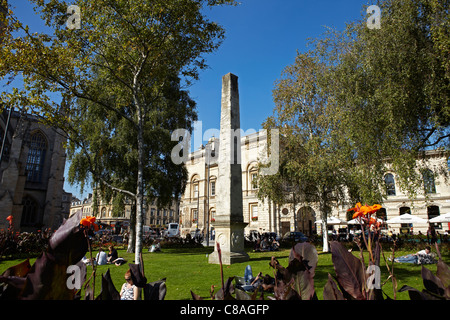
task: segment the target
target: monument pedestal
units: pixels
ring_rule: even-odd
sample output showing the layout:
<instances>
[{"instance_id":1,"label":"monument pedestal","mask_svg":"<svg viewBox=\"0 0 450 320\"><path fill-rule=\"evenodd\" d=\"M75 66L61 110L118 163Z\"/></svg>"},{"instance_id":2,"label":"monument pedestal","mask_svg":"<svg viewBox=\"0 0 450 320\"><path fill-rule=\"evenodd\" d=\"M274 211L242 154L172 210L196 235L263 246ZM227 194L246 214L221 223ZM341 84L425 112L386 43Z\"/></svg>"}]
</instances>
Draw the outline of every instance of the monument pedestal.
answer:
<instances>
[{"instance_id":1,"label":"monument pedestal","mask_svg":"<svg viewBox=\"0 0 450 320\"><path fill-rule=\"evenodd\" d=\"M248 223L238 222L233 222L223 223L217 222L213 224L216 233L214 245L214 252L209 255L209 263L214 264L219 264L219 257L217 249L217 243L219 243L221 251L221 257L223 265L230 265L234 263L249 261L249 257L244 248L244 229Z\"/></svg>"}]
</instances>

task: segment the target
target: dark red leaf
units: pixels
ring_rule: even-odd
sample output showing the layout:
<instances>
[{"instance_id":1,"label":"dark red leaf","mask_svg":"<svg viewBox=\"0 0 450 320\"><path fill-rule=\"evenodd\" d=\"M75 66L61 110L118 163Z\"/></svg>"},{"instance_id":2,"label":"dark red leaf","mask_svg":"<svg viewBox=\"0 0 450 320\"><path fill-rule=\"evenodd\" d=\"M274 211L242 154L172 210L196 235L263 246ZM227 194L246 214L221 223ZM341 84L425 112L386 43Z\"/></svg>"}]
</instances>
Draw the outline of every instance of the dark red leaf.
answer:
<instances>
[{"instance_id":1,"label":"dark red leaf","mask_svg":"<svg viewBox=\"0 0 450 320\"><path fill-rule=\"evenodd\" d=\"M193 299L194 300L205 300L200 296L198 295L191 291L190 290L191 294L191 295Z\"/></svg>"},{"instance_id":2,"label":"dark red leaf","mask_svg":"<svg viewBox=\"0 0 450 320\"><path fill-rule=\"evenodd\" d=\"M449 266L440 259L438 260L437 267L436 276L440 279L444 287L446 288L450 287L450 270Z\"/></svg>"},{"instance_id":3,"label":"dark red leaf","mask_svg":"<svg viewBox=\"0 0 450 320\"><path fill-rule=\"evenodd\" d=\"M355 299L360 300L366 299L363 290L365 286L365 271L362 265L362 262L351 253L341 244L339 242L333 241L331 243L332 259L338 282L343 289Z\"/></svg>"},{"instance_id":4,"label":"dark red leaf","mask_svg":"<svg viewBox=\"0 0 450 320\"><path fill-rule=\"evenodd\" d=\"M405 285L397 292L401 292L408 291L409 296L411 300L439 300L439 299L430 294L429 294L426 292L421 292L418 290L409 286Z\"/></svg>"},{"instance_id":5,"label":"dark red leaf","mask_svg":"<svg viewBox=\"0 0 450 320\"><path fill-rule=\"evenodd\" d=\"M166 279L164 277L164 279L146 284L144 288L144 300L164 300L165 296L167 292L166 283L165 284Z\"/></svg>"},{"instance_id":6,"label":"dark red leaf","mask_svg":"<svg viewBox=\"0 0 450 320\"><path fill-rule=\"evenodd\" d=\"M116 289L112 281L110 274L110 270L108 269L106 273L102 276L102 288L101 293L97 296L96 300L108 300L106 301L113 300L120 300L120 295L118 291Z\"/></svg>"},{"instance_id":7,"label":"dark red leaf","mask_svg":"<svg viewBox=\"0 0 450 320\"><path fill-rule=\"evenodd\" d=\"M342 293L338 288L331 275L329 273L328 275L328 280L324 288L323 292L323 296L324 300L345 300L345 299Z\"/></svg>"},{"instance_id":8,"label":"dark red leaf","mask_svg":"<svg viewBox=\"0 0 450 320\"><path fill-rule=\"evenodd\" d=\"M309 243L305 242L306 243L299 243L294 246L291 250L289 258L289 262L290 261L297 257L297 259L302 261L303 261L305 265L312 275L314 278L315 268L317 267L318 259L318 255L317 251L315 247ZM300 255L301 259L298 258Z\"/></svg>"},{"instance_id":9,"label":"dark red leaf","mask_svg":"<svg viewBox=\"0 0 450 320\"><path fill-rule=\"evenodd\" d=\"M142 273L140 267L140 265L136 264L132 264L130 263L129 265L131 273L131 277L134 285L141 288L145 287L147 283L147 278Z\"/></svg>"},{"instance_id":10,"label":"dark red leaf","mask_svg":"<svg viewBox=\"0 0 450 320\"><path fill-rule=\"evenodd\" d=\"M21 299L28 300L30 299L73 300L76 294L76 289L69 289L67 283L68 278L67 269L70 265L79 265L81 283L84 282L86 274L86 266L80 261L87 251L87 241L83 233L79 228L79 222L81 218L81 211L67 220L55 233L50 240L48 251L41 254L27 273L24 279L19 281L22 286L21 290L16 290L16 294L15 299ZM21 270L16 272L22 273L26 272L27 267L24 265Z\"/></svg>"},{"instance_id":11,"label":"dark red leaf","mask_svg":"<svg viewBox=\"0 0 450 320\"><path fill-rule=\"evenodd\" d=\"M80 210L63 223L55 232L50 239L48 252L52 254L58 262L68 266L73 265L80 261L86 253L88 249L87 240L83 230L79 226L82 214Z\"/></svg>"},{"instance_id":12,"label":"dark red leaf","mask_svg":"<svg viewBox=\"0 0 450 320\"><path fill-rule=\"evenodd\" d=\"M9 268L3 272L2 276L7 277L11 276L20 277L25 277L31 269L31 265L30 264L29 259L26 260L16 265Z\"/></svg>"},{"instance_id":13,"label":"dark red leaf","mask_svg":"<svg viewBox=\"0 0 450 320\"><path fill-rule=\"evenodd\" d=\"M440 296L444 296L445 292L445 289L440 279L434 275L431 271L422 265L422 273L423 283L426 290L436 295Z\"/></svg>"}]
</instances>

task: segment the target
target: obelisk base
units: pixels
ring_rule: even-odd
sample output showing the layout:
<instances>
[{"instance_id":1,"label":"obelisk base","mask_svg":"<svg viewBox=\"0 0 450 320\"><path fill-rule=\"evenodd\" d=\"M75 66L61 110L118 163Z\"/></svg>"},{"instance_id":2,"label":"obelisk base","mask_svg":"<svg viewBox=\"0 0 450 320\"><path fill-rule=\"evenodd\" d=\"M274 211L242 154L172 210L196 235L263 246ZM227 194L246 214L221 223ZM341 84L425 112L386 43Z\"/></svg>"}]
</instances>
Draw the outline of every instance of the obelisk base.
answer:
<instances>
[{"instance_id":1,"label":"obelisk base","mask_svg":"<svg viewBox=\"0 0 450 320\"><path fill-rule=\"evenodd\" d=\"M212 223L215 229L216 235L214 246L214 252L209 255L209 263L214 264L219 264L219 255L217 249L217 243L219 243L221 251L221 256L222 264L226 265L230 265L234 263L244 262L249 260L249 257L244 248L244 229L247 223L237 222L227 223Z\"/></svg>"}]
</instances>

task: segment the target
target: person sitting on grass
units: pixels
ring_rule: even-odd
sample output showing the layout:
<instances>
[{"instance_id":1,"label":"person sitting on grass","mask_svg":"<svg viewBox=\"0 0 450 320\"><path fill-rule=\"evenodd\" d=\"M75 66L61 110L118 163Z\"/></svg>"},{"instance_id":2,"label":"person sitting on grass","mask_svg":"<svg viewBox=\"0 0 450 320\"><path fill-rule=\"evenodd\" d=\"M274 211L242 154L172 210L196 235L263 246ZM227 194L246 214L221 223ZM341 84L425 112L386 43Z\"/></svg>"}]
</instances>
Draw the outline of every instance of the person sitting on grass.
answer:
<instances>
[{"instance_id":1,"label":"person sitting on grass","mask_svg":"<svg viewBox=\"0 0 450 320\"><path fill-rule=\"evenodd\" d=\"M275 279L269 275L263 276L261 271L256 277L252 279L250 285L254 287L254 289L259 289L259 287L262 291L273 292L275 285Z\"/></svg>"},{"instance_id":2,"label":"person sitting on grass","mask_svg":"<svg viewBox=\"0 0 450 320\"><path fill-rule=\"evenodd\" d=\"M118 255L117 251L113 246L109 246L109 252L107 258L107 263L109 264L113 264L113 263L117 266L119 266L127 262L123 258L119 258Z\"/></svg>"},{"instance_id":3,"label":"person sitting on grass","mask_svg":"<svg viewBox=\"0 0 450 320\"><path fill-rule=\"evenodd\" d=\"M99 265L106 265L107 263L107 258L106 254L100 246L99 251L96 256L96 264Z\"/></svg>"},{"instance_id":4,"label":"person sitting on grass","mask_svg":"<svg viewBox=\"0 0 450 320\"><path fill-rule=\"evenodd\" d=\"M136 300L140 299L140 289L136 286L134 284L132 280L131 274L131 270L129 268L125 274L125 281L126 281L122 286L120 292L120 296L121 300Z\"/></svg>"}]
</instances>

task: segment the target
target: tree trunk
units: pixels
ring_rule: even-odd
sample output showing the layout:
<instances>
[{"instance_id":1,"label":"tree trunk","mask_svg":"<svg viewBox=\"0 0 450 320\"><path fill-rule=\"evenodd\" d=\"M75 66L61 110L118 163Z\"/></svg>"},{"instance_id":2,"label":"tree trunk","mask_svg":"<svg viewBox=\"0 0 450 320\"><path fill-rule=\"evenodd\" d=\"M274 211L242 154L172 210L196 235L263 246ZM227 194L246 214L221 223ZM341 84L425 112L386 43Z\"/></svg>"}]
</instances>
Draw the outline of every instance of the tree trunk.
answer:
<instances>
[{"instance_id":1,"label":"tree trunk","mask_svg":"<svg viewBox=\"0 0 450 320\"><path fill-rule=\"evenodd\" d=\"M128 244L127 253L134 253L135 251L136 237L136 204L134 203L131 210L130 218L130 222L128 240Z\"/></svg>"},{"instance_id":2,"label":"tree trunk","mask_svg":"<svg viewBox=\"0 0 450 320\"><path fill-rule=\"evenodd\" d=\"M144 163L145 159L144 154L144 139L143 135L144 129L144 116L143 107L138 98L138 92L140 91L138 79L147 59L147 55L144 55L134 75L133 84L133 102L136 109L137 122L138 164L138 168L136 198L136 232L135 255L135 264L140 265L140 256L143 245L142 241L143 235L143 216L145 208L144 207Z\"/></svg>"},{"instance_id":3,"label":"tree trunk","mask_svg":"<svg viewBox=\"0 0 450 320\"><path fill-rule=\"evenodd\" d=\"M327 221L329 210L329 208L327 202L327 194L326 187L322 190L320 200L320 210L322 218L322 226L323 246L323 252L328 252L330 251L328 238L328 228Z\"/></svg>"},{"instance_id":4,"label":"tree trunk","mask_svg":"<svg viewBox=\"0 0 450 320\"><path fill-rule=\"evenodd\" d=\"M135 264L140 264L140 254L142 250L143 245L142 241L143 227L143 214L145 209L144 204L144 149L143 129L142 112L138 106L138 117L139 121L138 130L138 172L137 181L136 204L136 233L135 256Z\"/></svg>"},{"instance_id":5,"label":"tree trunk","mask_svg":"<svg viewBox=\"0 0 450 320\"><path fill-rule=\"evenodd\" d=\"M326 212L322 212L322 226L323 244L323 252L329 252L329 246L327 224L327 214Z\"/></svg>"}]
</instances>

